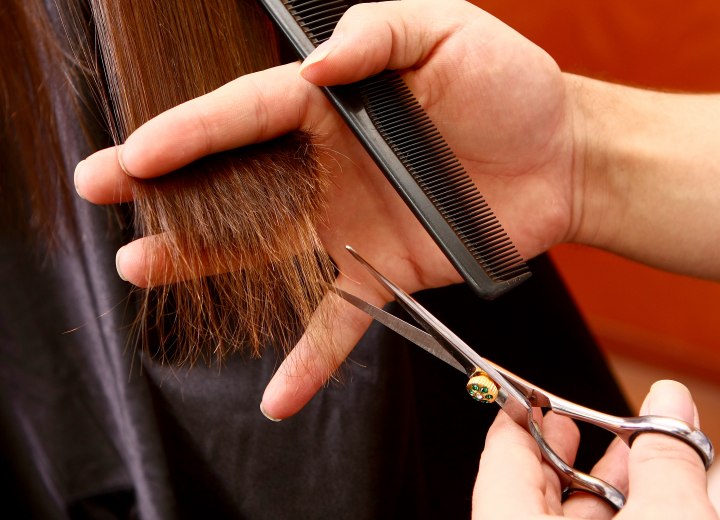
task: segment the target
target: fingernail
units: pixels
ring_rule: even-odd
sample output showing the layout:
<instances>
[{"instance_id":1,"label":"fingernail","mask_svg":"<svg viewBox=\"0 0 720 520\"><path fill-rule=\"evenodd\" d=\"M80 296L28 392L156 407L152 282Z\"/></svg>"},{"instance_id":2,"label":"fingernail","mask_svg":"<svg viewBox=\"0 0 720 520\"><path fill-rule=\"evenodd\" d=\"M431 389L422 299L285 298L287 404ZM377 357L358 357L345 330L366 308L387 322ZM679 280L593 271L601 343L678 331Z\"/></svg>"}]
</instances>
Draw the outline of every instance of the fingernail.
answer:
<instances>
[{"instance_id":1,"label":"fingernail","mask_svg":"<svg viewBox=\"0 0 720 520\"><path fill-rule=\"evenodd\" d=\"M117 149L117 159L121 169L122 169L125 174L132 177L133 175L129 171L123 159L123 146L118 146Z\"/></svg>"},{"instance_id":2,"label":"fingernail","mask_svg":"<svg viewBox=\"0 0 720 520\"><path fill-rule=\"evenodd\" d=\"M85 160L81 160L76 166L74 173L74 185L77 193L81 198L85 199L82 193L77 186L79 185L78 180L84 170L84 166Z\"/></svg>"},{"instance_id":3,"label":"fingernail","mask_svg":"<svg viewBox=\"0 0 720 520\"><path fill-rule=\"evenodd\" d=\"M321 44L303 61L300 68L300 72L304 71L305 69L326 59L329 55L338 45L341 38L339 35L333 35L332 37Z\"/></svg>"},{"instance_id":4,"label":"fingernail","mask_svg":"<svg viewBox=\"0 0 720 520\"><path fill-rule=\"evenodd\" d=\"M127 281L127 280L124 276L120 268L120 258L123 253L124 248L120 248L117 252L115 262L118 275L123 281Z\"/></svg>"},{"instance_id":5,"label":"fingernail","mask_svg":"<svg viewBox=\"0 0 720 520\"><path fill-rule=\"evenodd\" d=\"M264 407L261 401L260 408L260 410L263 415L268 419L274 422L279 422L282 420L273 417L269 414L268 414L264 408Z\"/></svg>"}]
</instances>

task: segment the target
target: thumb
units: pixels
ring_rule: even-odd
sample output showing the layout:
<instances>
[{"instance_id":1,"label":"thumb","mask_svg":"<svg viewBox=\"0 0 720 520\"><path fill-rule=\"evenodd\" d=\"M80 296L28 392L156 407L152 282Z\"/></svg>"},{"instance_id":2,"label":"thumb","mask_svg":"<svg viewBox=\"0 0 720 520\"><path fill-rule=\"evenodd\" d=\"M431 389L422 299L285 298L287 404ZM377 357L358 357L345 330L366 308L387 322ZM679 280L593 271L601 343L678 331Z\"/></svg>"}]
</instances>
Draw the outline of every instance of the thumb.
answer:
<instances>
[{"instance_id":1,"label":"thumb","mask_svg":"<svg viewBox=\"0 0 720 520\"><path fill-rule=\"evenodd\" d=\"M647 513L649 507L666 515L676 512L680 517L703 518L713 513L707 495L706 472L702 460L692 447L679 440L663 434L643 433L636 439L630 452L628 464L629 478L629 492L627 509L632 510L638 508ZM672 381L659 381L653 385L643 407L642 413L674 417L697 426L697 416L692 398L688 389L679 383ZM686 516L691 510L699 513Z\"/></svg>"},{"instance_id":2,"label":"thumb","mask_svg":"<svg viewBox=\"0 0 720 520\"><path fill-rule=\"evenodd\" d=\"M329 85L351 83L386 69L400 69L412 67L428 58L435 47L459 28L472 12L475 16L482 11L467 3L456 0L448 0L441 2L430 0L406 0L356 5L350 8L339 21L331 37L315 49L303 62L300 72L305 79L318 85Z\"/></svg>"}]
</instances>

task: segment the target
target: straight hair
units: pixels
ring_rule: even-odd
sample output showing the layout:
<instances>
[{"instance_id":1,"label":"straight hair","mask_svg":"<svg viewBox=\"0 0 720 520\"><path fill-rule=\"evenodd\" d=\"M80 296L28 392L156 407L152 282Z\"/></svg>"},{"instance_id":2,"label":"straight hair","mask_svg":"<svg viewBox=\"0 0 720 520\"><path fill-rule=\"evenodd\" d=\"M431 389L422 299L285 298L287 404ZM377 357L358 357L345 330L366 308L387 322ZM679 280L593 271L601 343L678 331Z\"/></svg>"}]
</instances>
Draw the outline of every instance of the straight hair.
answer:
<instances>
[{"instance_id":1,"label":"straight hair","mask_svg":"<svg viewBox=\"0 0 720 520\"><path fill-rule=\"evenodd\" d=\"M256 356L270 343L286 351L296 342L316 310L334 276L332 262L322 247L317 230L323 218L328 179L310 135L298 132L273 141L212 155L165 176L148 180L131 179L133 198L133 227L137 237L153 237L154 246L147 259L152 271L160 274L147 289L138 289L138 338L155 358L178 365L191 365L199 360L221 362L231 353L247 347ZM2 26L22 20L12 40L34 58L18 64L11 51L0 53L0 63L23 71L23 84L2 84L4 95L23 102L14 114L25 126L13 143L2 143L21 159L10 170L12 179L3 179L2 188L30 193L23 211L32 215L34 229L50 229L54 214L71 212L70 188L60 180L68 178L51 104L60 91L78 97L72 78L81 76L89 83L111 141L120 145L137 127L164 110L208 92L242 75L280 64L278 46L271 23L254 0L179 0L170 6L163 2L132 2L121 0L57 0L58 13L49 13L43 0L12 0L0 17ZM66 32L47 31L53 16L61 16ZM39 142L55 149L53 153L36 162ZM42 131L56 140L47 142L38 137Z\"/></svg>"}]
</instances>

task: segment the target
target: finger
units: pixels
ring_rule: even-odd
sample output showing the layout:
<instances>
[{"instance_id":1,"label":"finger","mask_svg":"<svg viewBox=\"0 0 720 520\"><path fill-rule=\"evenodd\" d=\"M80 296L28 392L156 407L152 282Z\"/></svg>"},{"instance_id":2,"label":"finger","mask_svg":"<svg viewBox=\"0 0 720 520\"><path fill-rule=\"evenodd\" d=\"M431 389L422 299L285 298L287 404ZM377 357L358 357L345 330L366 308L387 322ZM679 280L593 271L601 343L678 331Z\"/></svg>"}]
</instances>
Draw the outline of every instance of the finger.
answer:
<instances>
[{"instance_id":1,"label":"finger","mask_svg":"<svg viewBox=\"0 0 720 520\"><path fill-rule=\"evenodd\" d=\"M580 433L575 423L570 418L556 414L551 411L544 416L542 426L542 431L543 435L550 446L564 461L571 465L574 463L580 439Z\"/></svg>"},{"instance_id":2,"label":"finger","mask_svg":"<svg viewBox=\"0 0 720 520\"><path fill-rule=\"evenodd\" d=\"M445 2L419 0L400 2L384 2L353 6L346 12L337 25L330 39L319 46L302 64L301 73L305 79L319 85L326 85L350 83L387 69L401 69L411 67L425 60L440 42L455 32L462 23L468 19L470 9L475 16L481 11L464 2L449 1Z\"/></svg>"},{"instance_id":3,"label":"finger","mask_svg":"<svg viewBox=\"0 0 720 520\"><path fill-rule=\"evenodd\" d=\"M547 512L545 501L546 476L542 468L541 458L537 445L531 436L505 413L501 411L488 431L473 494L473 518L522 518L535 514Z\"/></svg>"},{"instance_id":4,"label":"finger","mask_svg":"<svg viewBox=\"0 0 720 520\"><path fill-rule=\"evenodd\" d=\"M158 284L152 282L160 277L158 271L149 273L150 265L157 269L157 261L150 258L165 259L164 249L158 247L158 239L155 237L143 237L132 242L120 248L116 254L116 268L118 275L122 280L127 281L139 287L147 287ZM166 275L166 269L163 273L164 278Z\"/></svg>"},{"instance_id":5,"label":"finger","mask_svg":"<svg viewBox=\"0 0 720 520\"><path fill-rule=\"evenodd\" d=\"M80 170L78 189L82 196L93 202L117 202L128 197L126 174L141 178L155 177L174 170L206 155L274 138L305 126L312 126L325 118L328 112L327 102L320 91L300 78L297 73L298 64L289 64L241 77L210 93L177 106L153 118L130 135L123 146L98 152L86 160Z\"/></svg>"},{"instance_id":6,"label":"finger","mask_svg":"<svg viewBox=\"0 0 720 520\"><path fill-rule=\"evenodd\" d=\"M139 287L153 287L196 278L221 274L244 269L249 269L269 265L274 262L291 261L291 255L295 253L299 255L308 253L300 249L292 250L288 248L275 254L272 261L260 258L255 251L246 251L241 249L227 250L228 249L216 250L207 249L202 252L195 250L183 254L184 246L172 240L172 234L161 234L138 238L120 248L116 254L116 268L121 278ZM287 255L284 259L281 255Z\"/></svg>"},{"instance_id":7,"label":"finger","mask_svg":"<svg viewBox=\"0 0 720 520\"><path fill-rule=\"evenodd\" d=\"M297 413L317 392L330 378L367 330L372 320L368 315L329 292L314 314L306 332L281 365L267 386L262 399L260 407L263 413L272 420L281 420ZM367 284L359 285L346 276L340 275L334 284L339 288L351 292L364 300L379 306L383 305L386 301L382 295Z\"/></svg>"},{"instance_id":8,"label":"finger","mask_svg":"<svg viewBox=\"0 0 720 520\"><path fill-rule=\"evenodd\" d=\"M650 505L666 513L673 511L681 512L688 517L699 517L689 513L691 508L708 506L709 502L706 490L706 473L704 465L698 454L684 442L666 435L650 433L644 433L637 437L633 444L629 457L629 474L630 488L627 507L643 507ZM654 384L646 400L645 407L648 414L670 416L692 423L695 418L695 410L691 395L685 386L673 381L661 381Z\"/></svg>"},{"instance_id":9,"label":"finger","mask_svg":"<svg viewBox=\"0 0 720 520\"><path fill-rule=\"evenodd\" d=\"M544 416L541 430L546 441L555 453L571 467L574 463L580 440L580 432L575 423L569 418L554 413L550 411ZM546 490L546 502L552 512L558 512L562 510L562 487L556 471L551 465L546 463L542 466L548 484Z\"/></svg>"},{"instance_id":10,"label":"finger","mask_svg":"<svg viewBox=\"0 0 720 520\"><path fill-rule=\"evenodd\" d=\"M125 170L131 175L144 178L157 176L178 168L206 155L274 138L300 128L303 123L312 99L316 102L324 99L321 93L298 77L296 64L290 64L243 76L206 95L193 99L169 110L150 120L128 137L121 151L120 159Z\"/></svg>"},{"instance_id":11,"label":"finger","mask_svg":"<svg viewBox=\"0 0 720 520\"><path fill-rule=\"evenodd\" d=\"M708 492L711 501L716 511L720 514L720 466L715 465L711 468L708 473Z\"/></svg>"},{"instance_id":12,"label":"finger","mask_svg":"<svg viewBox=\"0 0 720 520\"><path fill-rule=\"evenodd\" d=\"M132 201L132 179L124 173L118 161L118 155L120 147L114 147L101 150L91 155L77 165L74 174L75 189L82 198L96 204L108 204Z\"/></svg>"},{"instance_id":13,"label":"finger","mask_svg":"<svg viewBox=\"0 0 720 520\"><path fill-rule=\"evenodd\" d=\"M628 481L627 468L629 449L621 439L615 438L604 455L592 469L591 474L611 484L627 496ZM574 518L603 519L613 518L616 512L614 507L601 498L588 493L578 492L571 495L563 504L563 509L565 516Z\"/></svg>"},{"instance_id":14,"label":"finger","mask_svg":"<svg viewBox=\"0 0 720 520\"><path fill-rule=\"evenodd\" d=\"M174 255L169 252L178 250L169 246L167 236L155 235L137 239L120 248L116 254L116 267L119 277L139 287L155 287L202 276L215 275L241 268L243 265L222 264L216 261L200 258L195 255Z\"/></svg>"},{"instance_id":15,"label":"finger","mask_svg":"<svg viewBox=\"0 0 720 520\"><path fill-rule=\"evenodd\" d=\"M124 145L102 150L91 155L76 166L75 179L76 190L86 200L99 204L124 202L132 199L130 175L141 178L155 177L167 173L209 154L271 139L300 128L309 114L319 113L325 105L324 96L297 75L298 64L290 64L241 77L210 93L177 106L153 118L130 135Z\"/></svg>"}]
</instances>

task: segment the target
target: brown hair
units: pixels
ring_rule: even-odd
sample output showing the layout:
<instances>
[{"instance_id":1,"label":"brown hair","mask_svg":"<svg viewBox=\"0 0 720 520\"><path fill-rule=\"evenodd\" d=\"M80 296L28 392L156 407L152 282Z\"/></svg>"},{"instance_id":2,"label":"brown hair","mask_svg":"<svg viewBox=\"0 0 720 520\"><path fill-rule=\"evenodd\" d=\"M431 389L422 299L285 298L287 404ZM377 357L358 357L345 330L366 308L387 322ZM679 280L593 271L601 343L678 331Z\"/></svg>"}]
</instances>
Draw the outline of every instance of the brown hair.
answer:
<instances>
[{"instance_id":1,"label":"brown hair","mask_svg":"<svg viewBox=\"0 0 720 520\"><path fill-rule=\"evenodd\" d=\"M59 98L51 89L51 85L67 84L62 75L72 69L42 1L9 0L0 7L0 115L0 152L3 167L0 173L0 229L5 237L21 241L33 231L40 231L49 243L54 244L58 233L72 227L72 219L60 219L60 215L71 206L71 192L65 173L64 157L57 125Z\"/></svg>"},{"instance_id":2,"label":"brown hair","mask_svg":"<svg viewBox=\"0 0 720 520\"><path fill-rule=\"evenodd\" d=\"M165 269L166 277L153 287L142 290L139 329L146 346L154 336L160 339L157 354L178 364L219 359L247 343L256 355L268 341L286 348L294 343L322 298L333 273L329 257L323 252L316 230L322 216L327 177L319 166L310 137L298 132L275 141L210 156L162 178L133 182L135 231L140 236L156 236L157 249L150 262ZM96 61L82 64L83 69L96 71L96 88L113 140L119 143L146 120L166 109L207 92L243 74L280 64L271 25L254 0L177 1L169 9L164 3L90 0L89 4L99 47ZM34 71L44 71L48 63L40 61L27 66ZM179 270L187 276L185 281L168 283ZM34 31L20 39L43 36ZM26 170L37 176L41 170L36 167ZM90 46L84 56L97 56Z\"/></svg>"}]
</instances>

